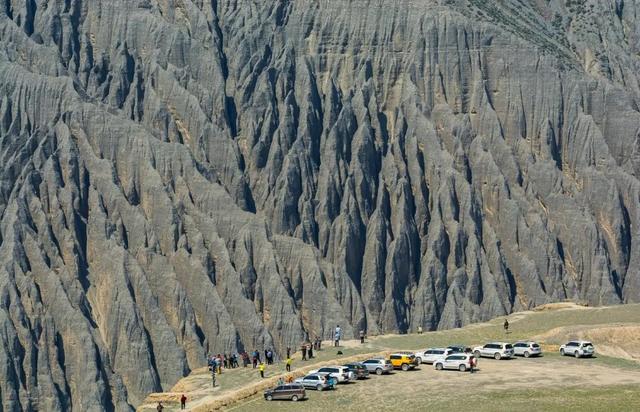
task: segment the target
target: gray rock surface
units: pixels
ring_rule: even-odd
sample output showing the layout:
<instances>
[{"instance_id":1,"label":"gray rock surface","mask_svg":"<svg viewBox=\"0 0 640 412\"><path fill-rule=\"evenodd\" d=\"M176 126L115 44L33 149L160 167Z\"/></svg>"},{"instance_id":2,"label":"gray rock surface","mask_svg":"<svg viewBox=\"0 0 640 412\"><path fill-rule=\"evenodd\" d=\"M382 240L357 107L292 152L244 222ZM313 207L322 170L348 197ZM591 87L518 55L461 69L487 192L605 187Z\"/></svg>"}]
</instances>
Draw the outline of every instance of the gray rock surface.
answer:
<instances>
[{"instance_id":1,"label":"gray rock surface","mask_svg":"<svg viewBox=\"0 0 640 412\"><path fill-rule=\"evenodd\" d=\"M571 299L598 305L640 302L640 2L636 0L206 0L3 0L0 13L0 411L129 411L150 392L170 388L179 378L204 364L206 353L297 346L306 335L328 337L337 323L349 338L363 328L375 333L456 327L552 301Z\"/></svg>"}]
</instances>

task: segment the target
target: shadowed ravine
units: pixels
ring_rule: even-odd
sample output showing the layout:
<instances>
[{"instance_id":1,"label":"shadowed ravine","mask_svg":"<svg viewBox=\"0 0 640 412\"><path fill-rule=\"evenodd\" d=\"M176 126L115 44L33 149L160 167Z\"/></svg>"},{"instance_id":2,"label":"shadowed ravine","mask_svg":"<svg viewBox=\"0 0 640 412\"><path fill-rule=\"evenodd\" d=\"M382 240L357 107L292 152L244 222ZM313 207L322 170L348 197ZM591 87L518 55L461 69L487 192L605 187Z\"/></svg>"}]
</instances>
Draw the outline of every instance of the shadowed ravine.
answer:
<instances>
[{"instance_id":1,"label":"shadowed ravine","mask_svg":"<svg viewBox=\"0 0 640 412\"><path fill-rule=\"evenodd\" d=\"M203 362L209 352L299 345L306 334L328 338L337 323L349 338L364 328L369 334L455 327L566 298L594 305L640 302L640 21L640 2L629 0L531 1L501 0L211 0L4 0L0 6L0 395L3 411L130 410L149 393L167 389Z\"/></svg>"}]
</instances>

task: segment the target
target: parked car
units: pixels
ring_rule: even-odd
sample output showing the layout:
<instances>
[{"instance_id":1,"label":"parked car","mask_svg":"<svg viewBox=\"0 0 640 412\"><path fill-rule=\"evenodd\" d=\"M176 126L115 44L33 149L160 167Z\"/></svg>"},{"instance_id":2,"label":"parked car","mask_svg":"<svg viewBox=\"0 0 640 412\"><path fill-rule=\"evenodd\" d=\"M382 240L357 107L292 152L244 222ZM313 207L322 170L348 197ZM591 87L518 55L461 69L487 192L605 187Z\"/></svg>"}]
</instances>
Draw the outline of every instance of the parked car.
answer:
<instances>
[{"instance_id":1,"label":"parked car","mask_svg":"<svg viewBox=\"0 0 640 412\"><path fill-rule=\"evenodd\" d=\"M512 358L514 356L514 352L513 345L508 343L498 342L492 342L480 347L476 347L473 351L476 357L491 357L497 360L504 359Z\"/></svg>"},{"instance_id":2,"label":"parked car","mask_svg":"<svg viewBox=\"0 0 640 412\"><path fill-rule=\"evenodd\" d=\"M330 373L326 372L319 372L318 375L325 378L330 388L334 389L337 388L338 383L338 379Z\"/></svg>"},{"instance_id":3,"label":"parked car","mask_svg":"<svg viewBox=\"0 0 640 412\"><path fill-rule=\"evenodd\" d=\"M356 362L343 365L343 366L347 368L354 374L356 379L364 379L369 377L369 373L368 369L361 363Z\"/></svg>"},{"instance_id":4,"label":"parked car","mask_svg":"<svg viewBox=\"0 0 640 412\"><path fill-rule=\"evenodd\" d=\"M414 368L418 365L415 355L411 354L401 353L395 353L390 355L389 359L393 367L397 369L402 369L403 371L407 371Z\"/></svg>"},{"instance_id":5,"label":"parked car","mask_svg":"<svg viewBox=\"0 0 640 412\"><path fill-rule=\"evenodd\" d=\"M446 348L430 348L423 351L418 352L416 355L416 359L419 364L424 363L429 364L433 364L436 360L443 359L450 354L454 353L452 349Z\"/></svg>"},{"instance_id":6,"label":"parked car","mask_svg":"<svg viewBox=\"0 0 640 412\"><path fill-rule=\"evenodd\" d=\"M337 379L339 383L345 383L356 379L355 374L347 368L343 366L327 366L321 368L317 370L312 371L309 373L325 373L329 374Z\"/></svg>"},{"instance_id":7,"label":"parked car","mask_svg":"<svg viewBox=\"0 0 640 412\"><path fill-rule=\"evenodd\" d=\"M454 370L458 370L464 372L470 370L471 366L471 359L474 355L470 354L460 353L455 353L438 360L434 364L434 368L437 370L449 369Z\"/></svg>"},{"instance_id":8,"label":"parked car","mask_svg":"<svg viewBox=\"0 0 640 412\"><path fill-rule=\"evenodd\" d=\"M294 383L299 384L306 388L310 388L319 391L332 388L325 377L318 374L310 374L300 378L296 379Z\"/></svg>"},{"instance_id":9,"label":"parked car","mask_svg":"<svg viewBox=\"0 0 640 412\"><path fill-rule=\"evenodd\" d=\"M595 353L595 349L592 343L587 341L571 341L566 344L560 347L560 354L562 355L575 356L576 358L585 357L592 357Z\"/></svg>"},{"instance_id":10,"label":"parked car","mask_svg":"<svg viewBox=\"0 0 640 412\"><path fill-rule=\"evenodd\" d=\"M531 356L538 356L542 355L542 350L539 344L535 342L529 341L525 341L521 342L517 342L513 344L514 351L514 355L523 356L527 358Z\"/></svg>"},{"instance_id":11,"label":"parked car","mask_svg":"<svg viewBox=\"0 0 640 412\"><path fill-rule=\"evenodd\" d=\"M397 354L401 354L411 356L411 355L415 357L416 355L416 353L415 352L407 351L398 351L394 353Z\"/></svg>"},{"instance_id":12,"label":"parked car","mask_svg":"<svg viewBox=\"0 0 640 412\"><path fill-rule=\"evenodd\" d=\"M304 386L300 384L291 384L281 385L271 389L266 390L264 393L264 398L269 401L278 399L291 400L295 402L306 397L306 392Z\"/></svg>"},{"instance_id":13,"label":"parked car","mask_svg":"<svg viewBox=\"0 0 640 412\"><path fill-rule=\"evenodd\" d=\"M390 360L387 360L379 358L370 359L366 360L362 363L367 369L370 372L376 373L378 375L387 374L394 370Z\"/></svg>"},{"instance_id":14,"label":"parked car","mask_svg":"<svg viewBox=\"0 0 640 412\"><path fill-rule=\"evenodd\" d=\"M456 345L451 345L446 348L449 349L453 352L450 353L466 353L471 352L471 348L467 346L463 345L455 344Z\"/></svg>"}]
</instances>

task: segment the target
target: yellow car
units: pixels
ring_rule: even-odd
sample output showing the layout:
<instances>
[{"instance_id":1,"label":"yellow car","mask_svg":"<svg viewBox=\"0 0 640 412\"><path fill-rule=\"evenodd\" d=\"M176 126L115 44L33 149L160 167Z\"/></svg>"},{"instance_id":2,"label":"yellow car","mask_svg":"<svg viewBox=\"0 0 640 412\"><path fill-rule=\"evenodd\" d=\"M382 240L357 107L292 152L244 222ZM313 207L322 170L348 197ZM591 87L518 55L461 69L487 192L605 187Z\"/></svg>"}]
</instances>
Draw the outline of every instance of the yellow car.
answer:
<instances>
[{"instance_id":1,"label":"yellow car","mask_svg":"<svg viewBox=\"0 0 640 412\"><path fill-rule=\"evenodd\" d=\"M391 354L389 359L392 365L396 369L402 369L403 371L407 371L416 367L418 364L417 360L414 354L404 353L395 353Z\"/></svg>"}]
</instances>

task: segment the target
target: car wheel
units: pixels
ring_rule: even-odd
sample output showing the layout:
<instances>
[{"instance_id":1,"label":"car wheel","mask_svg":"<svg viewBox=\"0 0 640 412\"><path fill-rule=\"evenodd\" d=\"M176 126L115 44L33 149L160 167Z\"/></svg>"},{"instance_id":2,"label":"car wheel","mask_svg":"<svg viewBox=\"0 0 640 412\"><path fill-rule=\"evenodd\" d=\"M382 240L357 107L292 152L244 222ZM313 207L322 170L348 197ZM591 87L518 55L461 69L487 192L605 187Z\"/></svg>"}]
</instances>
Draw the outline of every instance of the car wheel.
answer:
<instances>
[{"instance_id":1,"label":"car wheel","mask_svg":"<svg viewBox=\"0 0 640 412\"><path fill-rule=\"evenodd\" d=\"M422 364L422 359L421 357L417 357L416 360L418 365Z\"/></svg>"},{"instance_id":2,"label":"car wheel","mask_svg":"<svg viewBox=\"0 0 640 412\"><path fill-rule=\"evenodd\" d=\"M291 399L293 402L297 402L299 398L298 397L297 395L293 395Z\"/></svg>"},{"instance_id":3,"label":"car wheel","mask_svg":"<svg viewBox=\"0 0 640 412\"><path fill-rule=\"evenodd\" d=\"M318 391L322 391L323 389L322 385L320 384L319 383L316 387L317 392Z\"/></svg>"},{"instance_id":4,"label":"car wheel","mask_svg":"<svg viewBox=\"0 0 640 412\"><path fill-rule=\"evenodd\" d=\"M404 371L408 371L409 369L409 365L407 364L403 364L402 363L401 368Z\"/></svg>"},{"instance_id":5,"label":"car wheel","mask_svg":"<svg viewBox=\"0 0 640 412\"><path fill-rule=\"evenodd\" d=\"M531 357L530 356L530 353L527 351L524 352L524 357L527 358Z\"/></svg>"},{"instance_id":6,"label":"car wheel","mask_svg":"<svg viewBox=\"0 0 640 412\"><path fill-rule=\"evenodd\" d=\"M267 401L272 401L273 399L272 395L268 395L266 398Z\"/></svg>"},{"instance_id":7,"label":"car wheel","mask_svg":"<svg viewBox=\"0 0 640 412\"><path fill-rule=\"evenodd\" d=\"M377 375L381 375L383 374L383 370L381 368L377 368L375 372L376 372Z\"/></svg>"},{"instance_id":8,"label":"car wheel","mask_svg":"<svg viewBox=\"0 0 640 412\"><path fill-rule=\"evenodd\" d=\"M561 356L564 356L565 354L565 350L562 348L561 347L560 352Z\"/></svg>"},{"instance_id":9,"label":"car wheel","mask_svg":"<svg viewBox=\"0 0 640 412\"><path fill-rule=\"evenodd\" d=\"M440 370L439 371L443 370L443 365L441 363L437 363L436 366L436 370Z\"/></svg>"},{"instance_id":10,"label":"car wheel","mask_svg":"<svg viewBox=\"0 0 640 412\"><path fill-rule=\"evenodd\" d=\"M467 369L465 365L463 364L459 365L459 368L458 368L460 372L466 372L466 368Z\"/></svg>"},{"instance_id":11,"label":"car wheel","mask_svg":"<svg viewBox=\"0 0 640 412\"><path fill-rule=\"evenodd\" d=\"M481 355L480 351L476 351L475 350L474 355L476 358L480 358L481 356Z\"/></svg>"},{"instance_id":12,"label":"car wheel","mask_svg":"<svg viewBox=\"0 0 640 412\"><path fill-rule=\"evenodd\" d=\"M577 351L575 351L574 354L575 358L579 358L580 356L579 352Z\"/></svg>"},{"instance_id":13,"label":"car wheel","mask_svg":"<svg viewBox=\"0 0 640 412\"><path fill-rule=\"evenodd\" d=\"M501 357L500 353L495 353L494 355L494 359L499 360L501 359Z\"/></svg>"}]
</instances>

